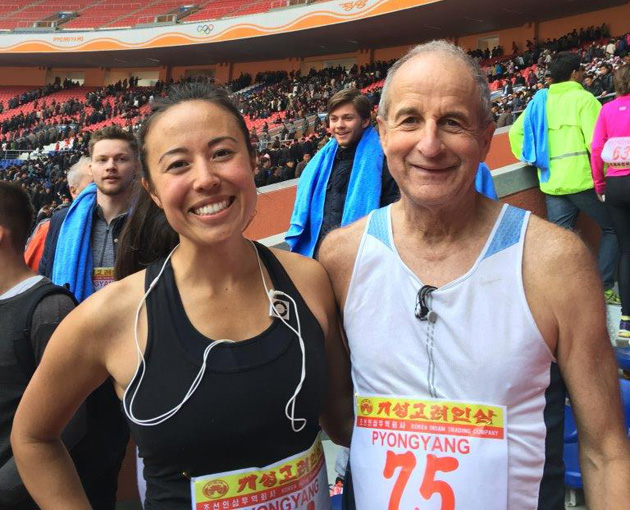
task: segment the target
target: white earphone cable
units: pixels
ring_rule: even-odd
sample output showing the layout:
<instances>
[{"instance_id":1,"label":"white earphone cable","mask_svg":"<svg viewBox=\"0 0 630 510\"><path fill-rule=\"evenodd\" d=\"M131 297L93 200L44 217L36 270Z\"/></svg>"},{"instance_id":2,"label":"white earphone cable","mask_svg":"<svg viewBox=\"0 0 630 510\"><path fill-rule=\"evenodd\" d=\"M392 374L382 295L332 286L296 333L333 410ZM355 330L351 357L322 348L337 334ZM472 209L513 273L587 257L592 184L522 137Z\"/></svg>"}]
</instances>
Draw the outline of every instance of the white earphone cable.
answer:
<instances>
[{"instance_id":1,"label":"white earphone cable","mask_svg":"<svg viewBox=\"0 0 630 510\"><path fill-rule=\"evenodd\" d=\"M169 254L156 278L152 281L137 308L134 323L134 337L137 355L137 367L130 384L125 391L123 397L123 409L130 421L141 426L153 426L161 424L176 414L191 397L199 386L204 376L207 364L207 359L211 350L221 343L235 343L228 339L217 340L207 346L204 351L202 365L181 402L169 410L155 417L144 419L135 418L133 411L133 406L146 371L146 364L142 350L140 346L137 334L140 312L149 294L157 284L173 254L179 245L177 245ZM307 420L303 418L295 418L295 408L297 397L301 390L306 376L306 357L304 341L301 334L301 325L298 308L294 299L284 292L268 289L265 279L261 260L256 245L252 242L255 251L263 285L271 307L275 312L276 317L293 332L297 335L302 355L301 374L299 382L294 393L285 406L285 416L291 421L291 425L294 432L300 432L307 425ZM296 314L297 330L287 322L277 309L273 300L273 296L281 296L286 298L292 303ZM127 395L140 372L138 381L127 406ZM295 423L302 423L299 427Z\"/></svg>"}]
</instances>

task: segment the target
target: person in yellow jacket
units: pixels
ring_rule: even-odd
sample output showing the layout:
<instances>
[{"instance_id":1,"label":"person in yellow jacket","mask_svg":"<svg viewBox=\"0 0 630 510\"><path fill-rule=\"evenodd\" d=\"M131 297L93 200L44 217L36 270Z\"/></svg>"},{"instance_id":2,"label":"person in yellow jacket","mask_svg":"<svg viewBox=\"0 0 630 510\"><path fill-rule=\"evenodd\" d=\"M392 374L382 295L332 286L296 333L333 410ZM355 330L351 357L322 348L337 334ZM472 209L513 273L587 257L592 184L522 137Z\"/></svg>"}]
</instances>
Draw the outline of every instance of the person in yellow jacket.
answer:
<instances>
[{"instance_id":1,"label":"person in yellow jacket","mask_svg":"<svg viewBox=\"0 0 630 510\"><path fill-rule=\"evenodd\" d=\"M583 76L578 55L571 52L560 52L553 57L550 67L552 83L548 90L542 90L537 93L524 112L513 125L509 132L510 146L515 157L537 167L541 191L545 194L548 220L562 227L573 229L580 211L591 217L601 227L602 235L598 257L598 267L603 281L606 299L609 304L620 304L619 296L614 290L614 272L618 255L618 243L609 213L595 193L589 158L590 146L601 105L597 99L581 85Z\"/></svg>"}]
</instances>

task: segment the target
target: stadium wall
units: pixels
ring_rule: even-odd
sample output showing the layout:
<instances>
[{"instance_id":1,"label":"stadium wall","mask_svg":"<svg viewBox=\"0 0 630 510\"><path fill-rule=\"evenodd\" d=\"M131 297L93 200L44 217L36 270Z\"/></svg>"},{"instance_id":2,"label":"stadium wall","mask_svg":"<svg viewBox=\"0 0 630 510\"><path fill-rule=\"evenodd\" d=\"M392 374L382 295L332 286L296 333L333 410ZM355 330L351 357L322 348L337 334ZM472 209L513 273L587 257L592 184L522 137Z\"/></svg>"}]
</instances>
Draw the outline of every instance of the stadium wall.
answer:
<instances>
[{"instance_id":1,"label":"stadium wall","mask_svg":"<svg viewBox=\"0 0 630 510\"><path fill-rule=\"evenodd\" d=\"M139 71L157 70L160 79L166 81L172 78L176 81L195 69L213 71L217 83L224 83L237 77L242 73L248 73L253 76L258 72L279 70L307 72L311 67L321 69L328 62L339 60L352 60L359 65L364 65L374 61L396 59L403 55L411 46L401 46L359 50L355 52L320 56L251 62L223 63L212 65L186 66L178 67L102 69L104 68L66 69L26 67L6 67L0 69L0 86L42 86L46 84L47 78L57 72L80 71L85 73L85 86L98 87L117 81L114 76L128 77L132 75L137 75ZM538 37L539 41L561 36L576 28L599 25L605 22L609 27L613 35L619 35L630 31L630 2L620 6L538 23L524 23L523 26L459 37L454 40L457 44L466 49L477 49L479 39L496 37L508 53L514 40L522 50L526 41Z\"/></svg>"},{"instance_id":2,"label":"stadium wall","mask_svg":"<svg viewBox=\"0 0 630 510\"><path fill-rule=\"evenodd\" d=\"M537 37L539 41L544 41L548 38L557 38L570 32L574 29L591 26L600 26L603 22L609 27L612 35L620 35L630 31L630 2L619 6L537 23L526 23L522 26L491 32L475 34L457 38L457 44L466 49L477 49L479 39L494 36L499 37L499 42L508 54L511 49L512 41L516 42L520 50L524 49L526 41Z\"/></svg>"}]
</instances>

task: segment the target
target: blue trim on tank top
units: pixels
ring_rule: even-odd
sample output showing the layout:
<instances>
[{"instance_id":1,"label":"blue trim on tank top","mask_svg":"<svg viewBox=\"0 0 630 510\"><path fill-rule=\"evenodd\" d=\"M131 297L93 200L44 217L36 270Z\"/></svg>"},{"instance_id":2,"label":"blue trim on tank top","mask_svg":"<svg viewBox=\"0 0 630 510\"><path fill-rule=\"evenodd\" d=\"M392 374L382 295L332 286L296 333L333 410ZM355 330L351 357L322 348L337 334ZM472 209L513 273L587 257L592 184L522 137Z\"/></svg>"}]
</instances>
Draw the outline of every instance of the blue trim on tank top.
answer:
<instances>
[{"instance_id":1,"label":"blue trim on tank top","mask_svg":"<svg viewBox=\"0 0 630 510\"><path fill-rule=\"evenodd\" d=\"M368 230L367 233L380 241L391 250L392 248L389 233L389 206L387 206L373 211L369 220Z\"/></svg>"},{"instance_id":2,"label":"blue trim on tank top","mask_svg":"<svg viewBox=\"0 0 630 510\"><path fill-rule=\"evenodd\" d=\"M483 260L518 243L521 236L522 227L526 214L525 210L512 206L508 206L504 213L499 226L493 238L491 243L483 257Z\"/></svg>"}]
</instances>

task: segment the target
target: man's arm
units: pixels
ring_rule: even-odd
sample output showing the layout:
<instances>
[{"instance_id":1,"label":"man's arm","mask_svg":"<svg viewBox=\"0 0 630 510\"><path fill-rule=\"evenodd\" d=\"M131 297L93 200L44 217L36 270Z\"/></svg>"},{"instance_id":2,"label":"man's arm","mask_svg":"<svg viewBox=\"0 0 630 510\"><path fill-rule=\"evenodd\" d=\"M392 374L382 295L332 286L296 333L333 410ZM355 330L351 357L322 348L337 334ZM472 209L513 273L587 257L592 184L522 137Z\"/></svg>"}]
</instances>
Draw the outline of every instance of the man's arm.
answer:
<instances>
[{"instance_id":1,"label":"man's arm","mask_svg":"<svg viewBox=\"0 0 630 510\"><path fill-rule=\"evenodd\" d=\"M361 238L368 218L364 218L347 226L333 230L322 241L317 258L327 272L332 284L339 311L342 317L349 286Z\"/></svg>"},{"instance_id":2,"label":"man's arm","mask_svg":"<svg viewBox=\"0 0 630 510\"><path fill-rule=\"evenodd\" d=\"M592 256L577 236L533 216L526 238L523 272L526 294L530 307L542 334L556 358L570 396L577 423L582 471L589 510L620 510L630 508L630 447L625 433L618 381L617 368L606 326L606 315L602 284Z\"/></svg>"},{"instance_id":3,"label":"man's arm","mask_svg":"<svg viewBox=\"0 0 630 510\"><path fill-rule=\"evenodd\" d=\"M516 120L512 125L510 129L508 134L510 143L511 150L516 159L520 161L522 156L522 151L524 135L523 124L524 114L526 113L522 112Z\"/></svg>"},{"instance_id":4,"label":"man's arm","mask_svg":"<svg viewBox=\"0 0 630 510\"><path fill-rule=\"evenodd\" d=\"M39 265L38 273L50 279L52 276L54 257L57 242L60 230L68 210L68 207L56 213L51 217L50 224L46 238L44 249Z\"/></svg>"}]
</instances>

